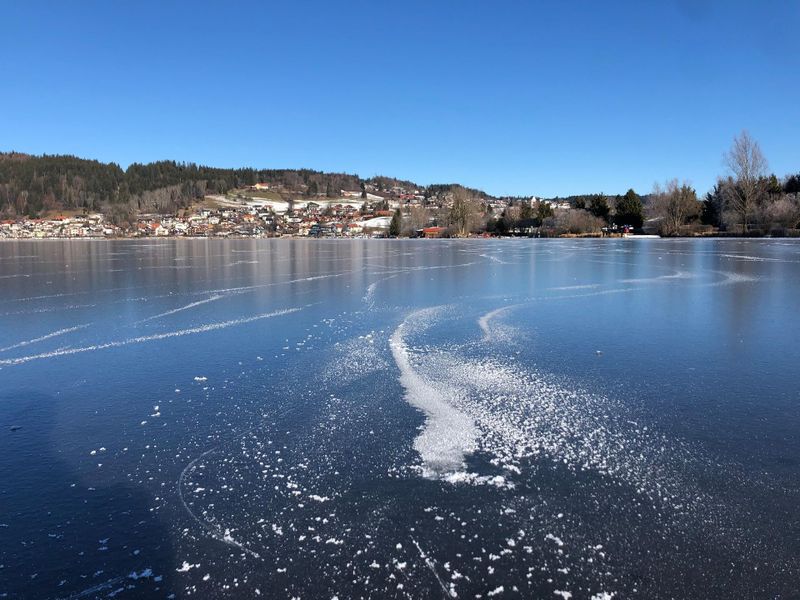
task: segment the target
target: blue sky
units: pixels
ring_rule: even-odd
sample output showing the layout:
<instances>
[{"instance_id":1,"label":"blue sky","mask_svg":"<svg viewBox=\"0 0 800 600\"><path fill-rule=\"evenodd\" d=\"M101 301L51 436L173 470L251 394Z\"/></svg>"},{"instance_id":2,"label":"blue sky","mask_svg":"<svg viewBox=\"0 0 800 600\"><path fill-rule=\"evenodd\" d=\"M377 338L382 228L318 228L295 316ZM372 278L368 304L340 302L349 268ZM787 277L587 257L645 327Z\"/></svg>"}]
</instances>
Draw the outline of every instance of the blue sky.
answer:
<instances>
[{"instance_id":1,"label":"blue sky","mask_svg":"<svg viewBox=\"0 0 800 600\"><path fill-rule=\"evenodd\" d=\"M300 167L406 178L422 183L459 182L497 194L561 195L592 192L623 193L629 186L646 193L655 181L675 177L690 181L702 194L724 170L721 156L737 132L747 128L760 144L777 175L800 171L800 3L792 1L552 2L493 1L293 2L37 2L0 2L0 77L0 149L39 153L67 153L122 164L167 158L219 166Z\"/></svg>"}]
</instances>

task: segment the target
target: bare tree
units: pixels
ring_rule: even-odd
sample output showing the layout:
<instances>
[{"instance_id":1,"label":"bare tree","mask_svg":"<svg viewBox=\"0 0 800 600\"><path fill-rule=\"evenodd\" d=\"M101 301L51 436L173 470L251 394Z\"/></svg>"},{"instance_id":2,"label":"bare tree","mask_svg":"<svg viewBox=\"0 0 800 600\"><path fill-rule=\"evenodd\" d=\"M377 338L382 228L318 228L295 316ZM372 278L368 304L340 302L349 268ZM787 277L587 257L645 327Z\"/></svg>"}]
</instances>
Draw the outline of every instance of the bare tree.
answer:
<instances>
[{"instance_id":1,"label":"bare tree","mask_svg":"<svg viewBox=\"0 0 800 600\"><path fill-rule=\"evenodd\" d=\"M787 194L786 194L779 199L767 205L762 209L764 213L763 218L765 224L784 229L788 228L790 229L795 228L800 221L800 203L793 199Z\"/></svg>"},{"instance_id":2,"label":"bare tree","mask_svg":"<svg viewBox=\"0 0 800 600\"><path fill-rule=\"evenodd\" d=\"M602 228L605 224L604 220L593 215L588 211L581 209L572 209L570 210L560 211L552 217L548 217L545 221L544 226L553 229L556 233L561 234L565 233L578 235L585 234L600 234Z\"/></svg>"},{"instance_id":3,"label":"bare tree","mask_svg":"<svg viewBox=\"0 0 800 600\"><path fill-rule=\"evenodd\" d=\"M460 186L454 186L452 193L453 197L449 215L449 220L454 230L458 236L464 236L471 231L478 221L480 216L479 205L466 189Z\"/></svg>"},{"instance_id":4,"label":"bare tree","mask_svg":"<svg viewBox=\"0 0 800 600\"><path fill-rule=\"evenodd\" d=\"M504 211L502 217L504 226L506 231L511 232L513 231L521 217L521 207L517 204L512 206L508 206Z\"/></svg>"},{"instance_id":5,"label":"bare tree","mask_svg":"<svg viewBox=\"0 0 800 600\"><path fill-rule=\"evenodd\" d=\"M412 206L409 212L409 216L407 220L404 220L404 235L413 235L418 231L422 229L428 225L428 215L426 209L421 206Z\"/></svg>"},{"instance_id":6,"label":"bare tree","mask_svg":"<svg viewBox=\"0 0 800 600\"><path fill-rule=\"evenodd\" d=\"M765 176L767 168L767 162L757 141L755 141L745 129L735 138L730 150L723 155L725 164L734 176L733 185L725 185L726 198L729 205L739 217L743 235L747 233L748 218L765 192Z\"/></svg>"},{"instance_id":7,"label":"bare tree","mask_svg":"<svg viewBox=\"0 0 800 600\"><path fill-rule=\"evenodd\" d=\"M676 178L667 182L663 188L657 183L654 187L651 198L650 210L653 216L661 219L661 234L670 236L678 235L689 220L698 216L700 209L695 190L686 183L679 183Z\"/></svg>"}]
</instances>

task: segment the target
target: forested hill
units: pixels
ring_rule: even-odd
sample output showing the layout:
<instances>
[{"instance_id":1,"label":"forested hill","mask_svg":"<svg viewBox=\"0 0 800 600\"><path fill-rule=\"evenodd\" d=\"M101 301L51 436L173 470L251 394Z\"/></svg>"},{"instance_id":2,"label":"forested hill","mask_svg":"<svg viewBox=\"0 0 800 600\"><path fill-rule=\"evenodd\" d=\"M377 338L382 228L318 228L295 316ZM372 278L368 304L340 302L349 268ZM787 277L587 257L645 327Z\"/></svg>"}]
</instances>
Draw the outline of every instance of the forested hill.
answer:
<instances>
[{"instance_id":1,"label":"forested hill","mask_svg":"<svg viewBox=\"0 0 800 600\"><path fill-rule=\"evenodd\" d=\"M386 177L376 177L366 181L352 174L322 172L305 169L223 169L172 161L162 161L145 164L132 164L125 171L118 165L64 155L33 156L19 153L0 153L0 217L37 216L47 210L97 210L120 209L139 211L170 212L186 206L208 194L224 193L230 190L264 181L277 186L289 193L314 195L320 192L338 196L341 190L360 190L365 183L371 182L380 187L396 185L416 188L415 184Z\"/></svg>"}]
</instances>

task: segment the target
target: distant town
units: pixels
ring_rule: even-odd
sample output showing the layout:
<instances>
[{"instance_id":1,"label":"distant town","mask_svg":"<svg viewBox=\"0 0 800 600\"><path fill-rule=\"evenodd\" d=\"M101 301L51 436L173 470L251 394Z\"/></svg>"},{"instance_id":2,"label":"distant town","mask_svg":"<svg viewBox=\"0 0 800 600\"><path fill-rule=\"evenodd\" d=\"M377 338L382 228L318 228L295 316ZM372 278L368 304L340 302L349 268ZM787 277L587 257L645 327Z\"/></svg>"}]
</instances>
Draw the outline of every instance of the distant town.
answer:
<instances>
[{"instance_id":1,"label":"distant town","mask_svg":"<svg viewBox=\"0 0 800 600\"><path fill-rule=\"evenodd\" d=\"M600 193L544 199L533 196L499 197L457 184L421 185L379 175L366 179L347 173L327 173L305 169L223 169L170 161L131 165L124 170L118 165L68 156L35 156L19 153L0 153L0 238L65 238L224 237L359 238L411 237L420 238L523 236L532 237L711 236L800 237L800 173L779 177L769 172L758 142L743 130L723 157L728 170L702 198L688 182L671 179L642 195L632 189L617 195Z\"/></svg>"},{"instance_id":2,"label":"distant town","mask_svg":"<svg viewBox=\"0 0 800 600\"><path fill-rule=\"evenodd\" d=\"M6 219L0 222L0 238L126 238L157 237L291 237L362 238L411 237L435 238L450 237L459 233L453 227L450 213L458 199L449 194L431 199L416 189L396 186L390 189L378 189L366 185L364 190L342 190L332 198L325 193L293 200L280 200L276 189L281 187L262 182L226 194L208 196L195 205L172 214L140 213L133 223L116 224L102 212L63 211L56 215L40 218ZM532 199L498 199L485 205L489 213L496 216L494 232L513 235L533 235L542 226L532 218L520 219L518 213L544 212L550 215L574 209L569 202ZM510 210L516 217L505 227L501 221L508 216ZM466 231L466 235L487 236L487 232Z\"/></svg>"}]
</instances>

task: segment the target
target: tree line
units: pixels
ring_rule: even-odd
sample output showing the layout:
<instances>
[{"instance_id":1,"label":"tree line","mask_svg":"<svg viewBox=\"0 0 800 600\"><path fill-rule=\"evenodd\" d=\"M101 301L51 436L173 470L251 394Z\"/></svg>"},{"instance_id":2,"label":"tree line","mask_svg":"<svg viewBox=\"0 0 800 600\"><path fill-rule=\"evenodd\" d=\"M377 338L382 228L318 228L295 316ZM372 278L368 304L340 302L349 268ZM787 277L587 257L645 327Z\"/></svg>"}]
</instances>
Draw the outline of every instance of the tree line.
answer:
<instances>
[{"instance_id":1,"label":"tree line","mask_svg":"<svg viewBox=\"0 0 800 600\"><path fill-rule=\"evenodd\" d=\"M664 236L701 235L800 236L800 173L787 175L782 178L768 172L768 164L759 145L746 130L734 137L731 148L722 156L727 172L719 177L713 189L700 200L696 191L688 182L673 179L655 185L649 194L639 195L631 188L623 195L588 194L533 202L520 199L510 199L500 215L494 215L485 198L465 188L455 187L448 191L450 208L448 214L438 216L438 221L447 226L452 235L487 232L502 235L597 235L610 229L629 228L635 231L660 234ZM568 203L570 210L552 209Z\"/></svg>"},{"instance_id":2,"label":"tree line","mask_svg":"<svg viewBox=\"0 0 800 600\"><path fill-rule=\"evenodd\" d=\"M746 130L735 137L730 148L722 157L727 173L718 178L713 188L701 200L689 183L673 179L662 185L656 185L651 196L649 215L662 235L688 235L716 230L729 235L759 236L764 235L800 235L800 173L787 175L782 178L768 172L768 163L758 143Z\"/></svg>"},{"instance_id":3,"label":"tree line","mask_svg":"<svg viewBox=\"0 0 800 600\"><path fill-rule=\"evenodd\" d=\"M337 197L343 189L358 190L363 188L364 182L358 176L344 173L325 173L308 169L223 169L173 161L161 161L144 164L135 163L123 170L119 165L65 155L35 156L13 153L0 153L0 217L38 217L42 212L67 209L92 211L120 209L142 212L174 212L209 194L224 194L230 190L265 182L299 193L320 190Z\"/></svg>"},{"instance_id":4,"label":"tree line","mask_svg":"<svg viewBox=\"0 0 800 600\"><path fill-rule=\"evenodd\" d=\"M476 233L499 235L527 235L600 234L605 228L624 227L668 236L716 233L731 235L800 235L800 172L780 178L768 172L767 162L758 143L745 131L738 135L723 160L728 172L719 177L713 189L701 200L690 183L673 179L655 186L649 194L641 195L630 189L623 195L589 194L541 201L518 197L495 198L485 192L455 184L437 184L421 187L412 182L381 176L364 179L347 173L325 173L308 169L224 169L173 161L160 161L146 164L134 163L124 170L118 164L61 155L32 156L18 153L0 153L0 218L35 217L46 211L64 210L103 211L117 224L129 223L141 212L173 213L210 194L220 194L260 182L269 182L287 196L339 196L342 190L360 191L366 205L366 189L394 190L421 190L423 198L419 205L407 206L392 228L392 234L413 234L431 223L445 227L451 235L463 236ZM388 210L386 199L374 206ZM570 210L559 208L566 203Z\"/></svg>"}]
</instances>

